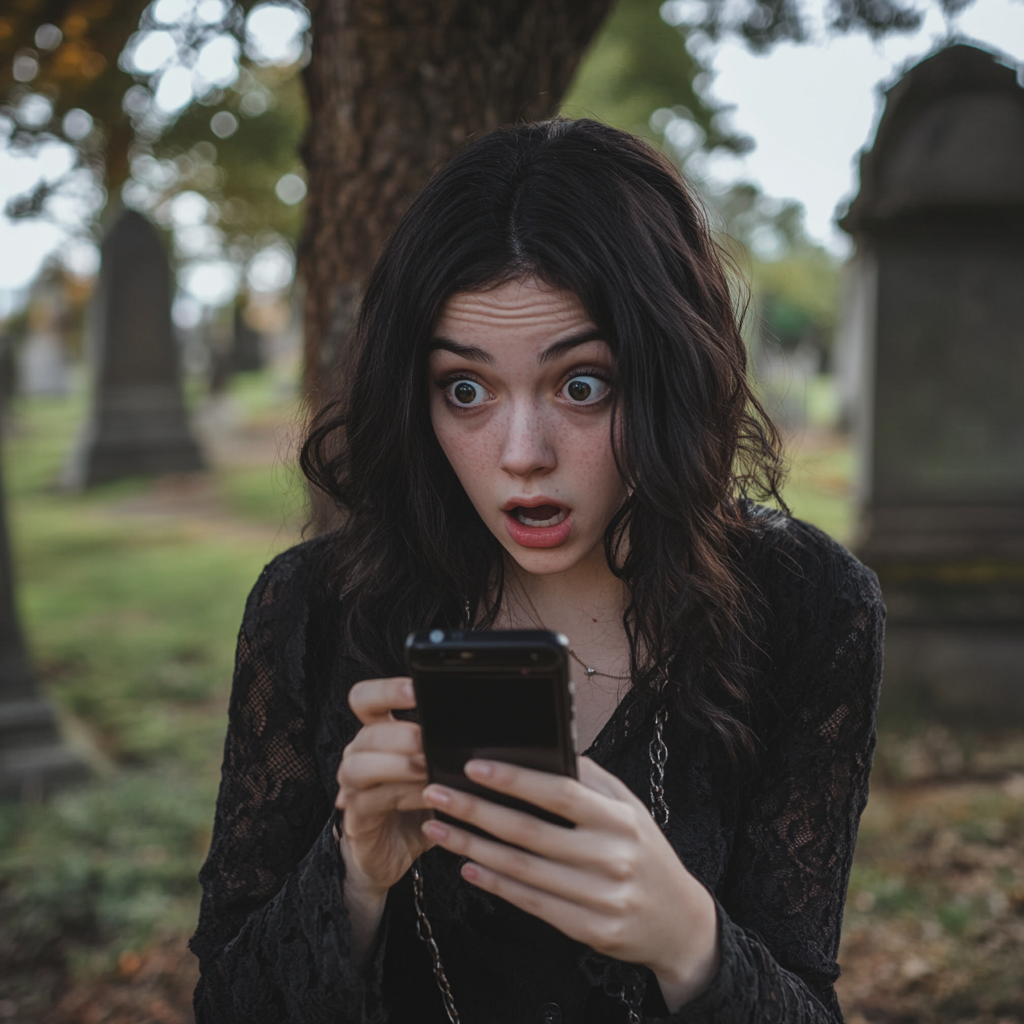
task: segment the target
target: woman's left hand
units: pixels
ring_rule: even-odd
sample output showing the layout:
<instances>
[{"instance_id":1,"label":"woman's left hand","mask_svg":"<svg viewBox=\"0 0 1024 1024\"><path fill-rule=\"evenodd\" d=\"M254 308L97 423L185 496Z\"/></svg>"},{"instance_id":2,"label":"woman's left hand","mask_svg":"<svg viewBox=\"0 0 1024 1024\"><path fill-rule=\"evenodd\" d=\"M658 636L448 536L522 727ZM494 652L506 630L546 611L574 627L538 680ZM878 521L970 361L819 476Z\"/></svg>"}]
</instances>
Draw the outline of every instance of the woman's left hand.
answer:
<instances>
[{"instance_id":1,"label":"woman's left hand","mask_svg":"<svg viewBox=\"0 0 1024 1024\"><path fill-rule=\"evenodd\" d=\"M612 958L647 966L655 973L671 1013L706 989L718 968L719 954L716 911L711 895L687 870L645 807L620 780L585 756L579 760L579 780L496 762L477 760L466 763L466 776L481 785L532 803L574 822L577 828L565 828L460 791L431 784L423 793L427 804L505 841L495 842L436 820L425 821L422 829L430 841L468 859L461 874L469 882L542 919L569 936Z\"/></svg>"}]
</instances>

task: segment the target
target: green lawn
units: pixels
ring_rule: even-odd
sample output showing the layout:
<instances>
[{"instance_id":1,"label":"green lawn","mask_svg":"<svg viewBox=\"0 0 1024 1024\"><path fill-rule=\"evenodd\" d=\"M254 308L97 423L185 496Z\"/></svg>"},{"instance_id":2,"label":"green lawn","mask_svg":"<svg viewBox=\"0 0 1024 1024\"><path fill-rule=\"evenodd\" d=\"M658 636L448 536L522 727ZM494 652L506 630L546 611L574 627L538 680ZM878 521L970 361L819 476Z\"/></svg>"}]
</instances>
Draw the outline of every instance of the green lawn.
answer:
<instances>
[{"instance_id":1,"label":"green lawn","mask_svg":"<svg viewBox=\"0 0 1024 1024\"><path fill-rule=\"evenodd\" d=\"M268 456L267 465L220 466L208 474L206 508L196 515L161 509L160 490L146 480L127 481L77 496L54 488L84 410L81 399L18 401L4 452L10 521L23 622L40 683L59 710L71 741L85 747L94 766L94 781L35 806L0 805L0 973L0 998L14 998L27 1012L36 997L29 965L58 956L88 971L109 966L124 949L143 944L154 931L181 933L194 923L198 894L196 873L208 843L236 635L247 594L265 562L295 540L294 523L301 522L302 492L292 468ZM234 398L244 425L289 417L292 403L276 395L269 376L241 380Z\"/></svg>"},{"instance_id":2,"label":"green lawn","mask_svg":"<svg viewBox=\"0 0 1024 1024\"><path fill-rule=\"evenodd\" d=\"M852 503L850 498L851 484L854 471L854 455L848 443L830 436L809 438L800 446L791 444L789 452L789 471L783 494L794 516L809 521L845 544L851 544L854 524Z\"/></svg>"}]
</instances>

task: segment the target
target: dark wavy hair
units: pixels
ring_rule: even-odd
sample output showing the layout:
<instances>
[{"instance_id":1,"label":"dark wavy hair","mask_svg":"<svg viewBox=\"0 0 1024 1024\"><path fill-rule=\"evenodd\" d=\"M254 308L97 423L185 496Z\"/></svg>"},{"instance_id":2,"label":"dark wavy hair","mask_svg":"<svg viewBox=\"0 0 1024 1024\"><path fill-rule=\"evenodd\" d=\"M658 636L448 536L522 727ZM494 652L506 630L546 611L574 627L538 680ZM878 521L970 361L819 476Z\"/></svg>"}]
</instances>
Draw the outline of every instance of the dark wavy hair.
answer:
<instances>
[{"instance_id":1,"label":"dark wavy hair","mask_svg":"<svg viewBox=\"0 0 1024 1024\"><path fill-rule=\"evenodd\" d=\"M720 250L699 202L671 162L636 137L590 120L553 120L499 129L466 145L428 182L394 231L369 278L339 396L314 415L300 458L305 475L342 513L329 569L333 588L342 602L349 651L368 665L398 667L409 630L465 623L465 607L482 610L474 626L485 629L496 620L505 581L504 551L473 508L434 435L429 414L427 359L435 327L448 297L531 276L576 294L615 355L613 430L618 465L631 493L606 530L604 542L609 565L627 586L626 626L635 685L653 694L670 663L670 690L680 716L720 739L735 764L756 753L752 723L759 630L758 598L741 572L738 552L753 527L742 497L778 497L781 469L779 436L747 383L747 355Z\"/></svg>"}]
</instances>

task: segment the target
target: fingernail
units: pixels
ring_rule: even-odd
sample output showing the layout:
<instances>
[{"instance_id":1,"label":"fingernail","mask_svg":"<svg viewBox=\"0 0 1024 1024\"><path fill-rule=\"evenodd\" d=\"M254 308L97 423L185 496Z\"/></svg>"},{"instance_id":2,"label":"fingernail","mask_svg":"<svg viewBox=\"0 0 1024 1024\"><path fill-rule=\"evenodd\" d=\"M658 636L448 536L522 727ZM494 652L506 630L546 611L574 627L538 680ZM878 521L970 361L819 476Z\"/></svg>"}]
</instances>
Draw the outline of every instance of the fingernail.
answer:
<instances>
[{"instance_id":1,"label":"fingernail","mask_svg":"<svg viewBox=\"0 0 1024 1024\"><path fill-rule=\"evenodd\" d=\"M452 800L452 795L448 790L441 786L431 785L424 790L424 798L429 802L436 805L447 806L451 804Z\"/></svg>"},{"instance_id":2,"label":"fingernail","mask_svg":"<svg viewBox=\"0 0 1024 1024\"><path fill-rule=\"evenodd\" d=\"M470 862L468 862L462 866L461 871L462 876L466 881L475 882L480 878L480 872L476 865Z\"/></svg>"},{"instance_id":3,"label":"fingernail","mask_svg":"<svg viewBox=\"0 0 1024 1024\"><path fill-rule=\"evenodd\" d=\"M436 842L440 842L447 838L449 831L448 827L437 820L433 819L424 823L422 827L424 833L432 840Z\"/></svg>"},{"instance_id":4,"label":"fingernail","mask_svg":"<svg viewBox=\"0 0 1024 1024\"><path fill-rule=\"evenodd\" d=\"M491 762L479 760L468 761L465 767L465 771L467 775L480 779L489 778L494 774L494 766Z\"/></svg>"},{"instance_id":5,"label":"fingernail","mask_svg":"<svg viewBox=\"0 0 1024 1024\"><path fill-rule=\"evenodd\" d=\"M415 696L413 685L411 681L407 681L403 686L403 695L406 700L414 700Z\"/></svg>"}]
</instances>

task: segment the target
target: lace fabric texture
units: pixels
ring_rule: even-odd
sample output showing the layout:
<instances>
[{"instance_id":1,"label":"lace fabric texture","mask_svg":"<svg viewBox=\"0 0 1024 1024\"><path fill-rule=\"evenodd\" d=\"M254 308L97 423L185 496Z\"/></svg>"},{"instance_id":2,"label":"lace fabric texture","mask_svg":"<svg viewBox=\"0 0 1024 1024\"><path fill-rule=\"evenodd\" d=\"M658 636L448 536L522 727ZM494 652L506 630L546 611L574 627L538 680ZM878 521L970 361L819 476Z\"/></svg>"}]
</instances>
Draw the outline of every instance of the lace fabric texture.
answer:
<instances>
[{"instance_id":1,"label":"lace fabric texture","mask_svg":"<svg viewBox=\"0 0 1024 1024\"><path fill-rule=\"evenodd\" d=\"M690 871L711 890L718 907L723 964L707 992L669 1016L654 978L647 973L643 1007L648 1022L841 1022L833 986L844 899L860 814L866 802L882 651L882 603L874 575L815 528L762 509L744 568L768 606L765 666L769 695L761 738L763 750L756 774L738 786L718 746L671 716L664 732L669 751L664 787L671 814L667 836ZM357 666L342 648L338 606L314 582L329 536L294 548L267 566L249 597L239 638L221 785L211 848L200 876L204 893L198 929L191 943L203 973L194 999L198 1024L253 1022L444 1024L445 1016L426 950L416 936L410 878L393 887L375 954L361 972L351 962L349 923L340 898L344 867L332 834L335 774L342 751L360 726L346 705L348 688L358 679L401 672L400 665ZM624 1021L625 1009L609 995L623 968L461 880L458 859L436 848L422 858L427 909L462 1018L466 1023L541 1021L554 1003L566 1022ZM628 693L589 752L647 802L653 711Z\"/></svg>"}]
</instances>

